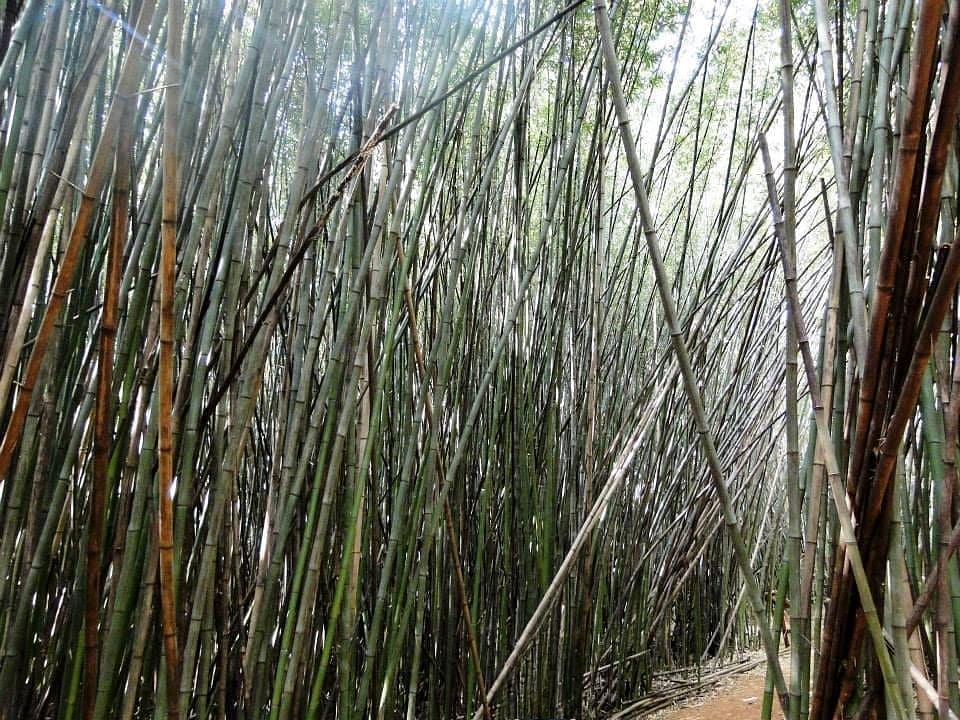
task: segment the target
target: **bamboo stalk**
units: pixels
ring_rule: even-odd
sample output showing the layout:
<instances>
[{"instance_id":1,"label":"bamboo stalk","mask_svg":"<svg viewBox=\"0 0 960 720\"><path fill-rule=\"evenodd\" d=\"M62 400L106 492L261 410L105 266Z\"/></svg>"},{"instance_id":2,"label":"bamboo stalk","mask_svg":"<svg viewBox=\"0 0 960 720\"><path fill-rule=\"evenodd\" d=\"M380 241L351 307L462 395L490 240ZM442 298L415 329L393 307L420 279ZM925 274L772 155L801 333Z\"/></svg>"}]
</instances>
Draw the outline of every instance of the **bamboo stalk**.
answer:
<instances>
[{"instance_id":1,"label":"bamboo stalk","mask_svg":"<svg viewBox=\"0 0 960 720\"><path fill-rule=\"evenodd\" d=\"M834 503L841 525L841 541L852 569L874 648L881 666L886 693L892 704L897 717L906 718L905 705L896 682L892 663L883 636L881 626L856 538L854 519L848 507L849 499L842 485L839 466L821 398L796 288L796 271L792 265L783 239L782 224L773 176L773 170L765 138L761 135L759 141L763 158L769 200L790 300L791 317L797 332L797 341L803 361L808 383L808 387L817 422L818 437L823 438L828 477L833 495Z\"/></svg>"},{"instance_id":2,"label":"bamboo stalk","mask_svg":"<svg viewBox=\"0 0 960 720\"><path fill-rule=\"evenodd\" d=\"M179 717L178 679L180 675L180 660L177 635L177 597L175 581L173 494L174 419L173 410L175 349L174 306L177 245L178 203L178 168L179 158L177 149L181 68L182 5L176 0L168 0L162 156L163 187L161 231L159 322L159 349L157 391L159 396L157 522L160 601L166 678L167 716L175 720Z\"/></svg>"},{"instance_id":3,"label":"bamboo stalk","mask_svg":"<svg viewBox=\"0 0 960 720\"><path fill-rule=\"evenodd\" d=\"M671 286L660 253L654 222L643 187L642 172L630 130L627 110L621 86L619 65L617 61L604 0L595 0L594 10L603 51L604 64L609 77L610 89L618 118L620 135L624 148L652 265L655 272L664 316L681 372L684 386L708 463L714 487L723 510L725 524L743 577L751 607L755 615L781 704L784 709L788 708L787 689L771 634L763 621L764 611L761 596L749 563L749 558L738 527L738 523L730 500L719 459L707 426L703 404L690 363L671 292Z\"/></svg>"}]
</instances>

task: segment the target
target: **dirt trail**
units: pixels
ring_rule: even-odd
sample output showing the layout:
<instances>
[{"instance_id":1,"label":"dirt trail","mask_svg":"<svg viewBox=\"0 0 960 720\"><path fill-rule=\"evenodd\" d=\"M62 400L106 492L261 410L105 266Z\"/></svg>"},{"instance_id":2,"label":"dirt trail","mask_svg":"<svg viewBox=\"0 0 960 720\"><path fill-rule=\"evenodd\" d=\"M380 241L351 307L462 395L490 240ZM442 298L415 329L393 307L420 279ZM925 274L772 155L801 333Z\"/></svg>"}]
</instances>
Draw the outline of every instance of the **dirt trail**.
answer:
<instances>
[{"instance_id":1,"label":"dirt trail","mask_svg":"<svg viewBox=\"0 0 960 720\"><path fill-rule=\"evenodd\" d=\"M765 667L762 665L751 670L726 678L715 687L702 696L684 701L674 708L661 711L654 716L658 720L760 720L763 698ZM773 716L774 720L782 720L783 715L775 704Z\"/></svg>"}]
</instances>

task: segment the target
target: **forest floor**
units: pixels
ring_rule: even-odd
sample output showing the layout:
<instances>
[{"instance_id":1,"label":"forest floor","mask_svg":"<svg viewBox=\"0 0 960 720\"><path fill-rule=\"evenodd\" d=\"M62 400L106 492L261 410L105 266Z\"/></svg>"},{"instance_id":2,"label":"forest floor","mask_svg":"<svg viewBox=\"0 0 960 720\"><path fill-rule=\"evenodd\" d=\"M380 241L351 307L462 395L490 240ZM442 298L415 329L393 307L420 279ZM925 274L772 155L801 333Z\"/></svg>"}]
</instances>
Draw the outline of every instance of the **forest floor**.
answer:
<instances>
[{"instance_id":1,"label":"forest floor","mask_svg":"<svg viewBox=\"0 0 960 720\"><path fill-rule=\"evenodd\" d=\"M726 675L696 695L683 698L675 705L650 715L654 720L759 720L762 708L765 676L765 666L760 655L747 669ZM775 706L773 716L774 720L782 720L783 716L779 708ZM789 655L781 655L781 662L784 666L784 672L788 672L787 666Z\"/></svg>"},{"instance_id":2,"label":"forest floor","mask_svg":"<svg viewBox=\"0 0 960 720\"><path fill-rule=\"evenodd\" d=\"M761 713L764 687L765 667L761 666L726 679L704 695L684 702L674 708L662 711L654 716L657 720L759 720ZM774 714L774 718L782 718L782 714L777 707Z\"/></svg>"}]
</instances>

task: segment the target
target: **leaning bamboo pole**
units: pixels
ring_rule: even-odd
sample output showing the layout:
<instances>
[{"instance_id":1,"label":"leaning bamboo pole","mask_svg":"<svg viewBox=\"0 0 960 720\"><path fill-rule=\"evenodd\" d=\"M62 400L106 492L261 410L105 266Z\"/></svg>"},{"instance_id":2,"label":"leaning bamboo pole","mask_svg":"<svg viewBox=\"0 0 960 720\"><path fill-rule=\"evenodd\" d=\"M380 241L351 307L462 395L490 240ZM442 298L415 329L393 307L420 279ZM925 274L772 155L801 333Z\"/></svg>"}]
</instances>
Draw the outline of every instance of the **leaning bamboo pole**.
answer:
<instances>
[{"instance_id":1,"label":"leaning bamboo pole","mask_svg":"<svg viewBox=\"0 0 960 720\"><path fill-rule=\"evenodd\" d=\"M881 665L886 692L898 718L906 718L905 700L900 697L899 688L895 680L893 664L886 646L877 609L870 590L869 582L856 537L856 522L850 510L850 501L840 478L840 468L820 394L819 385L802 314L802 309L796 287L796 274L782 230L783 221L779 208L770 157L765 138L761 135L759 141L762 152L769 200L788 292L792 322L796 330L796 339L803 361L808 383L808 387L817 422L818 437L822 439L829 482L841 528L840 539L850 563L875 651Z\"/></svg>"},{"instance_id":2,"label":"leaning bamboo pole","mask_svg":"<svg viewBox=\"0 0 960 720\"><path fill-rule=\"evenodd\" d=\"M759 626L763 645L781 703L786 712L788 706L787 689L771 633L764 620L764 607L728 491L722 468L708 426L702 399L688 355L672 294L671 283L661 256L655 225L644 188L642 170L629 125L629 117L623 93L619 65L616 57L605 0L596 0L594 8L609 85L617 116L620 135L626 157L651 262L655 274L664 316L678 362L685 390L697 425L697 429L708 464L714 488L723 511L725 527L733 547L746 588L749 601Z\"/></svg>"}]
</instances>

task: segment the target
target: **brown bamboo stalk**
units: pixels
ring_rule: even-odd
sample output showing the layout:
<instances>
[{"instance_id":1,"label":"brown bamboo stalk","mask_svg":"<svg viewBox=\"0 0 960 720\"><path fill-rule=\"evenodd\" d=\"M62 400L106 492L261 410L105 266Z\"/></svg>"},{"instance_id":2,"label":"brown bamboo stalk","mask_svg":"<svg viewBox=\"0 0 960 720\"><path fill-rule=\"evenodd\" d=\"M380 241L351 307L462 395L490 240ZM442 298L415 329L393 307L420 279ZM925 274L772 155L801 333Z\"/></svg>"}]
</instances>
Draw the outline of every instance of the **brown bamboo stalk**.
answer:
<instances>
[{"instance_id":1,"label":"brown bamboo stalk","mask_svg":"<svg viewBox=\"0 0 960 720\"><path fill-rule=\"evenodd\" d=\"M856 522L849 506L849 498L840 479L840 468L821 397L814 364L797 291L796 272L786 247L782 229L783 221L778 204L771 160L765 139L762 134L759 139L763 161L769 201L787 287L792 321L795 326L798 345L803 362L817 425L818 438L822 438L829 479L841 528L840 538L850 565L877 658L880 663L888 696L899 718L907 718L903 699L900 695L891 659L885 643L877 611L855 533Z\"/></svg>"},{"instance_id":2,"label":"brown bamboo stalk","mask_svg":"<svg viewBox=\"0 0 960 720\"><path fill-rule=\"evenodd\" d=\"M882 252L871 307L867 352L863 362L857 413L857 430L851 450L848 478L858 478L864 461L883 353L883 344L886 332L889 307L893 296L907 216L911 206L911 195L918 158L918 151L926 121L927 98L930 90L931 67L934 60L940 21L940 3L935 0L924 0L921 6L912 58L910 79L907 94L907 108L900 140L898 156Z\"/></svg>"},{"instance_id":3,"label":"brown bamboo stalk","mask_svg":"<svg viewBox=\"0 0 960 720\"><path fill-rule=\"evenodd\" d=\"M109 177L110 163L114 154L114 144L119 129L122 99L133 95L142 78L143 68L143 47L140 42L130 44L121 69L113 101L107 116L100 139L92 159L87 181L82 192L78 210L61 260L60 269L44 312L23 377L19 385L19 393L0 446L0 478L6 478L19 443L34 390L56 325L72 284L93 219L99 196ZM155 0L143 0L132 36L145 38L154 12Z\"/></svg>"},{"instance_id":4,"label":"brown bamboo stalk","mask_svg":"<svg viewBox=\"0 0 960 720\"><path fill-rule=\"evenodd\" d=\"M924 137L940 13L926 2L921 11L918 39L911 69L908 112L901 141L893 204L879 270L869 337L869 345L858 401L856 430L848 476L848 488L855 490L860 523L857 529L860 542L868 549L867 568L874 589L882 588L889 536L891 496L888 490L903 430L891 424L882 430L891 385L899 385L913 415L923 370L910 382L910 370L898 369L893 358L910 354L914 334L912 329L919 306L919 280L913 278L916 311L911 312L909 300L902 300L907 293L910 258L926 272L930 239L935 221L924 227L923 220L939 211L940 185L952 131L958 96L955 52L957 25L955 8L945 41L948 57L938 123L925 176L916 168ZM841 629L825 637L823 654L828 660L818 678L815 708L829 714L854 688L856 661L863 638L865 617L851 613L857 609L851 579L838 555L834 570L836 588L831 609L831 622ZM892 302L901 307L900 336L895 336L887 315ZM875 477L867 475L875 466L875 457L867 449L879 444L888 448L887 457L881 456ZM920 178L924 179L924 195L918 223L916 213ZM837 694L841 662L846 669ZM913 231L920 228L914 241Z\"/></svg>"},{"instance_id":5,"label":"brown bamboo stalk","mask_svg":"<svg viewBox=\"0 0 960 720\"><path fill-rule=\"evenodd\" d=\"M901 438L916 405L922 379L934 346L935 338L948 308L960 269L956 238L950 249L945 267L930 297L905 378L898 395L894 411L883 438L872 496L871 510L877 508L892 475ZM953 0L945 43L948 56L936 128L925 180L920 230L920 238L926 237L927 245L937 224L933 221L940 208L940 189L960 102L960 0ZM930 251L915 259L918 277L925 276Z\"/></svg>"},{"instance_id":6,"label":"brown bamboo stalk","mask_svg":"<svg viewBox=\"0 0 960 720\"><path fill-rule=\"evenodd\" d=\"M935 336L950 304L960 275L960 236L956 236L951 245L939 280L929 303L905 380L884 438L880 445L880 458L876 473L876 485L886 489L896 463L896 455L907 424L914 411L922 379L933 350Z\"/></svg>"},{"instance_id":7,"label":"brown bamboo stalk","mask_svg":"<svg viewBox=\"0 0 960 720\"><path fill-rule=\"evenodd\" d=\"M85 626L83 698L83 713L86 720L93 717L95 709L99 656L99 634L98 630L102 591L101 562L106 490L109 460L112 444L113 419L111 409L114 353L117 328L119 295L124 247L127 235L130 187L130 169L133 134L130 118L130 99L123 99L116 155L112 211L99 345L94 423L93 470L89 534L86 555Z\"/></svg>"},{"instance_id":8,"label":"brown bamboo stalk","mask_svg":"<svg viewBox=\"0 0 960 720\"><path fill-rule=\"evenodd\" d=\"M960 363L955 363L951 384L950 399L944 411L944 428L945 442L942 450L944 469L940 501L936 513L939 532L936 564L939 576L937 583L937 605L935 615L935 625L938 637L937 645L938 655L937 663L939 704L938 713L940 717L947 717L950 709L950 690L951 674L955 679L955 643L949 577L946 570L949 554L949 536L951 528L952 499L955 492L956 468L956 452L958 432L958 411L960 407Z\"/></svg>"},{"instance_id":9,"label":"brown bamboo stalk","mask_svg":"<svg viewBox=\"0 0 960 720\"><path fill-rule=\"evenodd\" d=\"M915 631L937 588L940 574L940 563L938 562L930 570L920 592L917 596L906 622L908 637ZM955 554L960 546L960 521L953 527L946 545L946 552L941 551L941 556L945 563Z\"/></svg>"},{"instance_id":10,"label":"brown bamboo stalk","mask_svg":"<svg viewBox=\"0 0 960 720\"><path fill-rule=\"evenodd\" d=\"M158 384L159 402L158 447L158 530L160 602L166 673L167 716L172 720L179 718L179 700L180 666L177 636L176 593L174 563L174 514L172 498L174 450L173 446L174 428L173 406L174 392L174 309L177 242L178 169L177 132L179 120L181 38L183 9L181 0L168 0L166 51L166 86L164 100L162 158L162 212L161 227Z\"/></svg>"}]
</instances>

